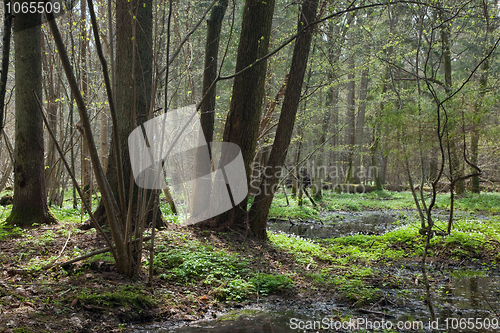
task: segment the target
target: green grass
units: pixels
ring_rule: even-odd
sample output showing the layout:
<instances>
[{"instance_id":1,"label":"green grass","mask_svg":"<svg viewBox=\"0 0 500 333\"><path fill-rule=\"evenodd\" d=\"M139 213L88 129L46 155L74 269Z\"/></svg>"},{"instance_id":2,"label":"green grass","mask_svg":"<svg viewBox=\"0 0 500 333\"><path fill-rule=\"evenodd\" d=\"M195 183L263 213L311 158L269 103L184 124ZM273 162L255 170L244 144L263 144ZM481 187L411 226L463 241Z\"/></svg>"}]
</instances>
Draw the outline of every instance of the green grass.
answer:
<instances>
[{"instance_id":1,"label":"green grass","mask_svg":"<svg viewBox=\"0 0 500 333\"><path fill-rule=\"evenodd\" d=\"M96 293L89 290L85 290L78 293L77 296L78 300L83 304L89 306L99 309L120 307L136 311L141 311L152 308L156 301L140 287L136 287L132 285L117 289L117 290L100 293Z\"/></svg>"},{"instance_id":2,"label":"green grass","mask_svg":"<svg viewBox=\"0 0 500 333\"><path fill-rule=\"evenodd\" d=\"M323 199L319 201L317 207L313 207L307 198L303 199L304 205L299 207L295 198L288 196L291 205L287 206L284 194L281 192L275 195L269 214L269 218L310 219L317 218L320 210L331 211L391 210L402 210L415 209L415 205L411 192L403 192L377 191L368 193L354 194L327 192L323 192ZM455 198L455 207L457 212L468 212L475 213L479 212L488 213L496 213L500 211L500 193L483 193L479 195L467 193L466 195L460 198ZM450 197L448 193L441 193L437 195L435 209L449 209L450 205ZM428 204L430 201L430 197L427 192L425 196Z\"/></svg>"}]
</instances>

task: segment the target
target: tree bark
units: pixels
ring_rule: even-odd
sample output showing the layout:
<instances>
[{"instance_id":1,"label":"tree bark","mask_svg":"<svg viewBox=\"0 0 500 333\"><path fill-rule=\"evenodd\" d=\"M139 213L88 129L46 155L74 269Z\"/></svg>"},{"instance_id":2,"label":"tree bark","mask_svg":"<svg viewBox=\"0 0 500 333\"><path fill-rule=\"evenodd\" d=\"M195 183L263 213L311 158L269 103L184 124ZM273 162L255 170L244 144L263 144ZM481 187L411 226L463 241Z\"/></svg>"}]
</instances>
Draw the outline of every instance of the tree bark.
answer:
<instances>
[{"instance_id":1,"label":"tree bark","mask_svg":"<svg viewBox=\"0 0 500 333\"><path fill-rule=\"evenodd\" d=\"M265 173L261 180L260 193L254 200L249 212L249 220L252 233L255 237L262 239L267 239L266 227L267 217L279 179L276 174L281 170L292 135L297 111L300 100L302 86L307 65L313 31L313 27L309 27L300 34L295 43L291 66L289 73L288 82L285 94L279 122L267 167L271 171ZM301 15L298 25L299 32L308 22L313 22L316 15L318 0L303 0ZM270 174L270 178L265 176Z\"/></svg>"},{"instance_id":2,"label":"tree bark","mask_svg":"<svg viewBox=\"0 0 500 333\"><path fill-rule=\"evenodd\" d=\"M360 182L360 173L363 174L363 178L365 178L364 168L362 162L362 155L364 148L364 128L365 124L366 102L368 87L369 64L370 54L370 46L368 43L366 47L365 59L367 63L363 69L361 75L361 79L359 91L359 99L358 112L356 116L355 142L357 151L355 154L353 172L355 172L355 178Z\"/></svg>"},{"instance_id":3,"label":"tree bark","mask_svg":"<svg viewBox=\"0 0 500 333\"><path fill-rule=\"evenodd\" d=\"M5 97L7 84L9 63L10 49L11 35L12 19L12 15L10 14L4 8L4 23L3 27L2 48L2 58L0 80L0 133L4 126L3 122L4 116ZM4 7L6 8L10 0L4 0Z\"/></svg>"},{"instance_id":4,"label":"tree bark","mask_svg":"<svg viewBox=\"0 0 500 333\"><path fill-rule=\"evenodd\" d=\"M37 104L32 94L32 90L41 96L42 90L41 18L41 14L19 13L16 16L16 22L14 27L15 49L15 81L16 85L15 96L16 101L15 112L14 185L13 207L7 221L10 225L17 225L23 227L31 226L35 223L52 223L58 221L48 209L45 185L44 158L43 121L39 112Z\"/></svg>"},{"instance_id":5,"label":"tree bark","mask_svg":"<svg viewBox=\"0 0 500 333\"><path fill-rule=\"evenodd\" d=\"M201 114L200 118L202 131L199 135L204 135L205 141L208 145L208 150L211 157L210 144L213 140L216 100L216 84L218 65L218 56L222 23L228 3L228 0L219 0L217 4L212 8L210 17L207 21L207 33L205 51L205 59L202 95L204 99L201 104L200 110ZM196 172L197 177L192 215L196 216L203 213L207 209L210 202L211 193L210 192L211 186L204 183L211 182L211 179L203 178L198 178L211 173L211 165L202 162L202 151L197 149L197 155Z\"/></svg>"},{"instance_id":6,"label":"tree bark","mask_svg":"<svg viewBox=\"0 0 500 333\"><path fill-rule=\"evenodd\" d=\"M447 130L448 134L447 143L450 147L449 161L451 173L450 175L452 183L456 179L461 177L463 173L461 169L461 165L458 151L460 150L457 138L459 134L457 131L457 123L453 115L449 115ZM449 96L452 92L452 72L450 42L449 40L451 24L448 22L442 23L441 30L440 29L443 63L444 67L445 85L445 91ZM455 187L457 195L462 195L465 191L465 184L463 179L456 182ZM450 191L454 191L452 187ZM443 21L446 18L442 17Z\"/></svg>"},{"instance_id":7,"label":"tree bark","mask_svg":"<svg viewBox=\"0 0 500 333\"><path fill-rule=\"evenodd\" d=\"M80 78L81 82L80 85L82 92L82 96L84 100L85 104L87 104L88 85L87 82L87 73L88 69L87 64L87 48L88 42L86 18L87 12L87 0L81 0L81 36L80 51L81 49L80 58ZM81 186L86 200L89 205L92 206L92 197L91 174L92 173L89 152L88 142L84 139L82 134L81 157L81 174L82 184Z\"/></svg>"},{"instance_id":8,"label":"tree bark","mask_svg":"<svg viewBox=\"0 0 500 333\"><path fill-rule=\"evenodd\" d=\"M471 141L471 163L477 167L479 160L479 143L481 132L481 126L485 111L484 109L483 102L488 86L488 80L491 57L487 57L484 61L481 67L481 75L479 81L479 91L478 98L475 104L472 126ZM482 2L483 10L483 15L487 25L485 38L488 46L491 42L489 41L490 35L494 30L494 26L490 22L490 17L487 0ZM471 191L474 193L480 193L480 187L479 174L471 177ZM474 174L477 170L473 169L472 171Z\"/></svg>"},{"instance_id":9,"label":"tree bark","mask_svg":"<svg viewBox=\"0 0 500 333\"><path fill-rule=\"evenodd\" d=\"M356 177L356 171L352 169L354 169L354 151L356 142L355 137L356 118L355 115L355 77L354 73L355 69L355 64L354 55L350 54L348 61L348 73L347 80L348 78L347 91L347 125L346 132L348 149L347 164L347 175L344 183L359 183L359 181Z\"/></svg>"},{"instance_id":10,"label":"tree bark","mask_svg":"<svg viewBox=\"0 0 500 333\"><path fill-rule=\"evenodd\" d=\"M267 68L267 61L265 60L257 64L234 79L230 108L224 130L223 141L237 144L241 150L246 171L247 185L251 179L251 170L250 166L254 158L261 114L262 105L264 94L264 86ZM240 71L267 54L271 32L275 1L246 0L245 4L236 65L236 72ZM236 223L240 229L246 229L248 196L242 202L232 209L216 218L215 222L218 227L230 227Z\"/></svg>"},{"instance_id":11,"label":"tree bark","mask_svg":"<svg viewBox=\"0 0 500 333\"><path fill-rule=\"evenodd\" d=\"M129 202L129 191L132 172L128 146L128 136L135 127L147 121L151 114L152 82L152 5L150 1L144 2L137 0L117 0L116 5L116 70L115 77L116 81L115 98L118 128L112 131L118 130L119 143L123 165L123 179L125 194L125 202ZM115 198L119 199L119 186L113 136L111 143L106 174ZM131 202L134 206L132 210L135 216L141 203L138 199L139 188L133 183L133 198ZM100 204L94 213L101 221L104 217L104 208ZM154 207L152 207L148 216L148 221L152 221ZM152 191L148 190L146 194L146 201L149 201ZM159 209L157 214L161 214Z\"/></svg>"}]
</instances>

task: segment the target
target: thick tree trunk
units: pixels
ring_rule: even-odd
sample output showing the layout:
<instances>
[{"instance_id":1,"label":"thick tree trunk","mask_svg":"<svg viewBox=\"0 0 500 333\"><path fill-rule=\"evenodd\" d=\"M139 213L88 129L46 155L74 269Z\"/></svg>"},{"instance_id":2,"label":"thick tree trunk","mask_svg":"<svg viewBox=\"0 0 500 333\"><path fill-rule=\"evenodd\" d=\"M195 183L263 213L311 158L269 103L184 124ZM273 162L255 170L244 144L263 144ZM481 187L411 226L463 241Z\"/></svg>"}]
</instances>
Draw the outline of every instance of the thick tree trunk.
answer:
<instances>
[{"instance_id":1,"label":"thick tree trunk","mask_svg":"<svg viewBox=\"0 0 500 333\"><path fill-rule=\"evenodd\" d=\"M264 86L267 69L267 61L264 60L237 76L234 81L229 113L225 125L223 138L224 142L231 142L240 146L246 171L247 185L251 179L251 170L250 166L254 158L261 114L262 105L264 94ZM236 65L237 73L268 53L268 49L271 31L275 0L262 1L258 0L247 0L245 4ZM215 222L218 227L230 227L235 224L240 228L246 230L247 208L248 196L240 204L218 217Z\"/></svg>"},{"instance_id":2,"label":"thick tree trunk","mask_svg":"<svg viewBox=\"0 0 500 333\"><path fill-rule=\"evenodd\" d=\"M289 74L288 82L275 138L267 166L270 171L261 178L260 193L254 200L249 212L249 217L250 227L253 235L261 239L267 239L266 227L267 217L279 179L276 175L282 167L291 138L301 94L301 90L303 82L309 54L313 30L313 26L308 28L300 34L295 43L293 56ZM316 15L318 0L304 0L298 28L299 30L309 22L313 22ZM266 175L272 175L267 178Z\"/></svg>"},{"instance_id":3,"label":"thick tree trunk","mask_svg":"<svg viewBox=\"0 0 500 333\"><path fill-rule=\"evenodd\" d=\"M213 140L216 99L216 88L214 83L217 78L218 64L218 55L220 38L222 23L228 3L228 0L221 0L212 8L210 17L207 21L207 36L205 50L205 59L203 85L203 95L204 99L200 107L201 114L200 118L202 130L205 141L208 145L208 149L210 154L210 144ZM211 179L207 178L197 178L194 199L192 216L197 216L205 211L209 206L211 194L210 192L211 186L205 182L211 183ZM200 177L211 173L211 165L202 162L202 153L201 149L197 151L197 157L196 170L195 174Z\"/></svg>"},{"instance_id":4,"label":"thick tree trunk","mask_svg":"<svg viewBox=\"0 0 500 333\"><path fill-rule=\"evenodd\" d=\"M123 164L123 177L125 193L125 201L128 205L130 182L132 173L128 146L128 136L135 127L145 122L151 116L152 82L152 2L142 2L138 0L117 0L116 5L116 70L115 77L116 81L115 98L118 127L112 129L118 131L119 142ZM114 145L114 139L112 139L106 174L115 198L119 199L118 177ZM138 200L139 190L137 186L133 184L132 212L135 217L143 200ZM95 213L101 221L104 216L104 207L100 204ZM153 211L161 212L151 207L148 221L152 221ZM146 203L150 200L151 191L146 192ZM157 221L162 220L159 215ZM157 226L163 224L157 222Z\"/></svg>"},{"instance_id":5,"label":"thick tree trunk","mask_svg":"<svg viewBox=\"0 0 500 333\"><path fill-rule=\"evenodd\" d=\"M35 91L38 96L42 96L41 22L40 14L29 14L18 13L16 17L16 21L14 29L15 47L15 79L16 87L15 96L16 102L14 164L14 194L12 211L6 221L11 225L17 225L23 227L31 226L35 223L51 223L56 221L55 217L51 214L47 207L44 168L44 155L43 122L36 102L31 91Z\"/></svg>"}]
</instances>

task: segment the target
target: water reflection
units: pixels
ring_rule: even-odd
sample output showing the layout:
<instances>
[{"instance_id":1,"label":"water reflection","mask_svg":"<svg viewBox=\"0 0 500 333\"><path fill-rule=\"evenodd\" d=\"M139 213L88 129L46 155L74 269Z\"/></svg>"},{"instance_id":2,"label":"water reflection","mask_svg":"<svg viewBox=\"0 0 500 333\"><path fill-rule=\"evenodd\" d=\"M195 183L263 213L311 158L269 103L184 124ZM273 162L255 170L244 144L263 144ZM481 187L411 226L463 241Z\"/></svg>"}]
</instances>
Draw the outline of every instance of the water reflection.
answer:
<instances>
[{"instance_id":1,"label":"water reflection","mask_svg":"<svg viewBox=\"0 0 500 333\"><path fill-rule=\"evenodd\" d=\"M394 227L394 223L397 219L395 214L389 214L381 212L371 212L367 213L335 213L329 222L323 223L314 221L310 222L287 221L279 220L270 220L268 223L268 230L288 233L307 238L327 238L338 237L362 233L363 234L383 234Z\"/></svg>"}]
</instances>

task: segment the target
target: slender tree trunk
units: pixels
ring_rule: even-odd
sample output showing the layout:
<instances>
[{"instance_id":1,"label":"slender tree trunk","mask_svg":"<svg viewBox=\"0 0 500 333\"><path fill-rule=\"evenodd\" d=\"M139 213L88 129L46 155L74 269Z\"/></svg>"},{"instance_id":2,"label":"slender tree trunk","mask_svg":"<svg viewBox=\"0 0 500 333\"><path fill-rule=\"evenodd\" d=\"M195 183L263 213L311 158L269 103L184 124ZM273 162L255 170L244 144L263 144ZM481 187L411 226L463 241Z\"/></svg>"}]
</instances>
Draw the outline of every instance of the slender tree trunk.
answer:
<instances>
[{"instance_id":1,"label":"slender tree trunk","mask_svg":"<svg viewBox=\"0 0 500 333\"><path fill-rule=\"evenodd\" d=\"M359 183L359 180L357 179L353 161L354 159L354 153L356 141L355 140L355 129L356 125L355 108L355 63L354 56L355 55L351 54L348 59L348 73L347 80L348 78L347 89L347 125L346 132L348 149L347 162L347 175L345 181L347 183Z\"/></svg>"},{"instance_id":2,"label":"slender tree trunk","mask_svg":"<svg viewBox=\"0 0 500 333\"><path fill-rule=\"evenodd\" d=\"M16 85L15 96L16 100L14 164L14 194L12 211L7 219L8 224L26 227L31 226L35 223L51 223L57 221L48 209L45 185L44 166L44 155L43 122L36 101L33 97L32 91L36 92L38 96L42 96L41 19L40 14L18 13L14 29L15 49L15 79Z\"/></svg>"},{"instance_id":3,"label":"slender tree trunk","mask_svg":"<svg viewBox=\"0 0 500 333\"><path fill-rule=\"evenodd\" d=\"M126 195L125 202L129 202L129 194L130 182L132 173L128 145L128 137L134 128L148 120L151 114L152 64L152 2L143 2L136 0L116 0L116 69L115 78L116 82L115 97L118 127L112 129L118 131L119 142L123 164L123 178ZM114 144L114 138L112 138L107 167L107 176L115 198L119 198L118 176L116 162ZM131 201L133 205L133 216L137 216L143 201L138 199L140 190L133 184L133 197ZM104 216L104 207L100 204L95 213L101 221ZM147 221L152 221L154 211L162 213L150 206ZM152 191L148 190L145 194L145 201L149 202ZM157 220L157 225L162 225L160 214ZM158 201L152 199L153 203ZM159 195L158 191L154 192Z\"/></svg>"},{"instance_id":4,"label":"slender tree trunk","mask_svg":"<svg viewBox=\"0 0 500 333\"><path fill-rule=\"evenodd\" d=\"M106 174L108 162L109 146L108 123L108 115L104 108L100 113L99 119L100 123L100 149L101 161L103 169ZM108 28L108 43L105 43L105 54L109 54L110 60L113 59L112 48L113 37L110 30L110 26L112 26L112 19L109 15L106 19L110 22ZM107 4L103 2L99 7L100 14L102 17L106 17ZM111 72L113 73L114 66L110 66L111 68ZM111 81L113 88L113 78ZM112 79L115 75L112 74Z\"/></svg>"},{"instance_id":5,"label":"slender tree trunk","mask_svg":"<svg viewBox=\"0 0 500 333\"><path fill-rule=\"evenodd\" d=\"M266 227L267 217L279 179L276 174L282 168L291 139L297 111L300 101L301 91L307 64L312 39L313 27L309 27L296 39L289 75L287 88L285 94L281 113L275 138L267 166L271 172L265 174L261 180L260 193L254 200L249 213L249 218L252 234L258 238L263 239L267 239ZM302 10L298 26L299 31L306 24L313 21L316 15L318 0L304 0L302 6ZM270 173L270 177L265 176Z\"/></svg>"},{"instance_id":6,"label":"slender tree trunk","mask_svg":"<svg viewBox=\"0 0 500 333\"><path fill-rule=\"evenodd\" d=\"M88 115L84 101L71 65L69 59L61 34L52 13L47 14L49 24L66 76L73 95L76 100L85 138L89 144L91 160L101 194L101 198L106 211L109 216L108 220L112 236L116 246L115 257L116 265L118 273L127 273L131 276L129 267L130 261L123 236L123 221L118 206L111 193L109 184L104 175L91 129L90 119Z\"/></svg>"},{"instance_id":7,"label":"slender tree trunk","mask_svg":"<svg viewBox=\"0 0 500 333\"><path fill-rule=\"evenodd\" d=\"M463 175L461 168L459 149L460 151L459 136L457 122L453 115L449 115L449 118L447 127L448 136L448 144L450 147L450 152L449 159L451 174L451 182ZM449 40L451 24L448 22L442 24L440 32L441 36L442 54L444 67L445 85L445 91L449 96L452 92L452 63L451 59L450 42ZM464 180L460 180L455 183L455 187L457 195L462 195L465 191L465 185Z\"/></svg>"},{"instance_id":8,"label":"slender tree trunk","mask_svg":"<svg viewBox=\"0 0 500 333\"><path fill-rule=\"evenodd\" d=\"M362 162L362 156L364 148L364 128L365 124L366 102L368 87L369 63L370 48L369 43L366 47L366 57L367 63L362 71L361 75L361 79L359 91L359 101L356 125L356 139L355 137L357 151L355 152L354 165L353 171L355 174L357 180L360 180L359 176L362 174L364 175L364 170Z\"/></svg>"},{"instance_id":9,"label":"slender tree trunk","mask_svg":"<svg viewBox=\"0 0 500 333\"><path fill-rule=\"evenodd\" d=\"M481 67L481 75L479 81L479 95L474 107L474 113L472 125L471 142L471 163L477 167L479 160L479 145L481 130L482 119L484 116L484 108L482 104L488 87L488 82L489 70L491 58L486 58ZM491 24L489 14L488 4L487 0L482 2L483 8L483 15L487 24L486 35L485 39L489 46L489 37L495 28ZM480 185L479 174L471 177L471 191L474 193L480 193ZM472 171L474 174L477 170L473 169Z\"/></svg>"},{"instance_id":10,"label":"slender tree trunk","mask_svg":"<svg viewBox=\"0 0 500 333\"><path fill-rule=\"evenodd\" d=\"M54 66L52 57L46 46L43 37L42 40L42 50L45 55L43 63L44 70L49 75L43 84L48 87L47 91L48 111L48 117L51 128L57 128L57 105L56 98L57 100L56 92L54 88L54 79L53 70ZM53 204L57 195L58 190L57 177L56 156L55 143L50 137L47 141L48 145L46 162L45 177L47 192L49 199L49 206Z\"/></svg>"},{"instance_id":11,"label":"slender tree trunk","mask_svg":"<svg viewBox=\"0 0 500 333\"><path fill-rule=\"evenodd\" d=\"M4 116L5 99L7 83L10 53L11 32L12 20L12 15L8 13L6 9L9 2L10 4L10 0L4 0L4 20L2 42L2 58L0 80L0 132L2 131L4 126L3 122Z\"/></svg>"}]
</instances>

